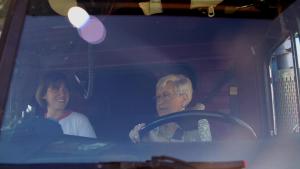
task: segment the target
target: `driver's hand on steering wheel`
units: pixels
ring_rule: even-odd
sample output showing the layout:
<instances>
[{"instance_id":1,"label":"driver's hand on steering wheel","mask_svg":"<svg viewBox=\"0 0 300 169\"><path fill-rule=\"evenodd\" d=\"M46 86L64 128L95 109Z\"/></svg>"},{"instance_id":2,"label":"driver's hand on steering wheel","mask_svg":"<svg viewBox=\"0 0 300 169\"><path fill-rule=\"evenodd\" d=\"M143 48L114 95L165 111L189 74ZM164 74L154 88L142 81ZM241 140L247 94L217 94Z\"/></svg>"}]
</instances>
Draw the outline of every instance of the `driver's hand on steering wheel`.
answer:
<instances>
[{"instance_id":1,"label":"driver's hand on steering wheel","mask_svg":"<svg viewBox=\"0 0 300 169\"><path fill-rule=\"evenodd\" d=\"M133 143L136 143L140 142L140 138L139 131L143 129L144 128L146 124L144 123L139 123L141 124L137 124L129 133L129 136Z\"/></svg>"}]
</instances>

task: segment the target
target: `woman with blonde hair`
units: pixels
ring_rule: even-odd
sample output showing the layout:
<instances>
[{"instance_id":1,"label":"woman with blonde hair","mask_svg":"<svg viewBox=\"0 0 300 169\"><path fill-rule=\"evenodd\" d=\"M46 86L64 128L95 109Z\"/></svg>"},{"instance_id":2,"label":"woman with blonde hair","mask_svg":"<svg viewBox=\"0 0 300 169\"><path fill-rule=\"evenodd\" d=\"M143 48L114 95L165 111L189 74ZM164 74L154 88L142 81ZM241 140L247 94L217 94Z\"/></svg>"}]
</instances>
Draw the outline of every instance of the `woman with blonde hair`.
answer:
<instances>
[{"instance_id":1,"label":"woman with blonde hair","mask_svg":"<svg viewBox=\"0 0 300 169\"><path fill-rule=\"evenodd\" d=\"M156 109L159 116L163 116L171 114L177 112L184 111L191 101L193 92L192 83L190 79L186 76L181 74L170 74L159 79L156 85ZM153 130L149 134L150 140L156 142L170 142L179 141L183 138L176 138L176 133L181 129L177 124L172 122L161 126ZM146 123L140 123L131 130L129 134L130 139L135 143L140 141L139 131L145 127Z\"/></svg>"}]
</instances>

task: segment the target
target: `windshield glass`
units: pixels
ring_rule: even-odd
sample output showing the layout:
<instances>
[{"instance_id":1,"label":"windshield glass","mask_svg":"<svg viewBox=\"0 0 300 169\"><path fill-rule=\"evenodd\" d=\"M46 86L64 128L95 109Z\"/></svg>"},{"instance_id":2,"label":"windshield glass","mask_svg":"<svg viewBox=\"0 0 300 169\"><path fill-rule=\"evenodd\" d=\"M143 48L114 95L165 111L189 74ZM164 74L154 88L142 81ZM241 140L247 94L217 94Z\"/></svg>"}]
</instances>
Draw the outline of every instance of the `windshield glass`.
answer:
<instances>
[{"instance_id":1,"label":"windshield glass","mask_svg":"<svg viewBox=\"0 0 300 169\"><path fill-rule=\"evenodd\" d=\"M265 145L264 141L285 138L297 137L299 130L299 73L298 69L299 43L299 2L273 3L266 1L228 2L224 0L214 1L164 2L150 0L141 2L54 0L43 1L31 0L28 4L16 53L16 58L10 83L1 125L0 163L47 163L70 162L74 163L116 161L143 161L158 155L166 155L189 161L211 160L218 161L255 160L256 152Z\"/></svg>"}]
</instances>

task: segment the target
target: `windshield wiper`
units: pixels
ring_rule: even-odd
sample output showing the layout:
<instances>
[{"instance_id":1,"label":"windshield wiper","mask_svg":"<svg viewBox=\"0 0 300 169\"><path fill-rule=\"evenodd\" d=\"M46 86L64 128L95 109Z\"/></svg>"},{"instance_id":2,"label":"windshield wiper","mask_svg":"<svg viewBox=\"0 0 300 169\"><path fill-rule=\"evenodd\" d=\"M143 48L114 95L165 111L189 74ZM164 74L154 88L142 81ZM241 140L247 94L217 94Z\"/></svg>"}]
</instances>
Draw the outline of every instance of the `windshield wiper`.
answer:
<instances>
[{"instance_id":1,"label":"windshield wiper","mask_svg":"<svg viewBox=\"0 0 300 169\"><path fill-rule=\"evenodd\" d=\"M111 162L89 163L49 163L27 164L0 164L0 169L39 169L43 168L44 169L51 169L55 168L56 169L241 169L246 167L245 162L243 161L237 161L215 162L188 162L177 159L172 157L164 156L160 156L156 157L152 157L152 159L144 162Z\"/></svg>"},{"instance_id":2,"label":"windshield wiper","mask_svg":"<svg viewBox=\"0 0 300 169\"><path fill-rule=\"evenodd\" d=\"M98 169L241 169L246 167L245 162L246 161L237 161L215 162L188 162L171 157L167 156L155 156L150 160L148 160L144 162L117 162L99 163L98 165Z\"/></svg>"}]
</instances>

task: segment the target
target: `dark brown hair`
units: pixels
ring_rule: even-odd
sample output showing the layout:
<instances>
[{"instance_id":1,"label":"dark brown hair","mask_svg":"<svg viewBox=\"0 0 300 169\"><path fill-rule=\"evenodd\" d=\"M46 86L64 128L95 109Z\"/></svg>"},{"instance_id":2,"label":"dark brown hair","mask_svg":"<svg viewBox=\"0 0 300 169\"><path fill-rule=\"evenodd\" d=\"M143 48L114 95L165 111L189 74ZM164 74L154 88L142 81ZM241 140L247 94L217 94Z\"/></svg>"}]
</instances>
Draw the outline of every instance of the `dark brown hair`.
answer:
<instances>
[{"instance_id":1,"label":"dark brown hair","mask_svg":"<svg viewBox=\"0 0 300 169\"><path fill-rule=\"evenodd\" d=\"M54 87L58 86L62 84L64 84L69 91L70 89L69 85L67 81L67 77L62 73L58 72L48 72L41 80L35 94L35 97L37 101L41 107L45 108L47 107L47 103L43 97L45 96L47 91L49 87Z\"/></svg>"}]
</instances>

